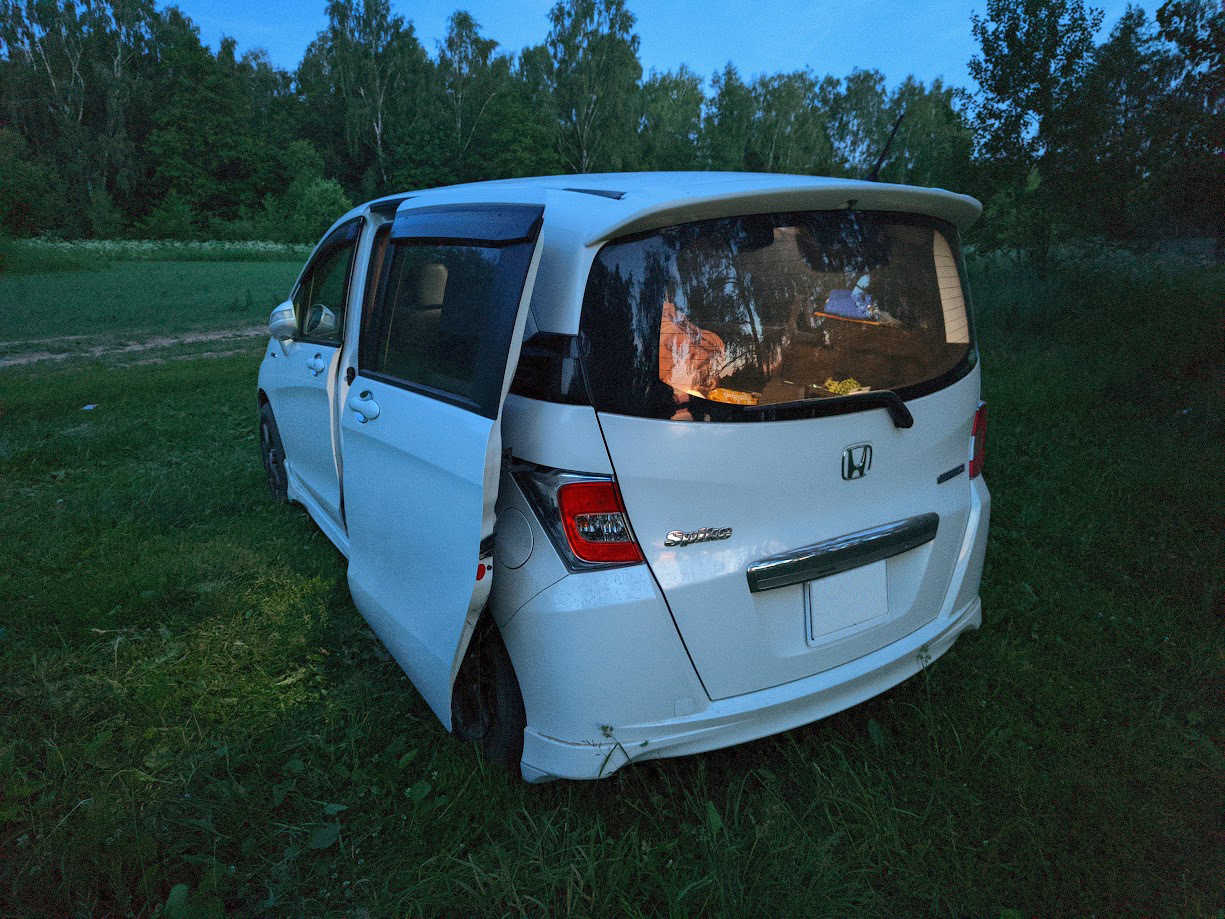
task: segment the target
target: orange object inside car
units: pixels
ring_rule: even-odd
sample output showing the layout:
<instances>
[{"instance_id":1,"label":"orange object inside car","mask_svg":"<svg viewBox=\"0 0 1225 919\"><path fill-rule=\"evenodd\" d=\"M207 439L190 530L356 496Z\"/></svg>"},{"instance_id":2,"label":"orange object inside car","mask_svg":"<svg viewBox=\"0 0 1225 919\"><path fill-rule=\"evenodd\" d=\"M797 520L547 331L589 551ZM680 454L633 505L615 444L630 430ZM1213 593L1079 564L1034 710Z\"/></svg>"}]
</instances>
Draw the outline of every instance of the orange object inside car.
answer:
<instances>
[{"instance_id":1,"label":"orange object inside car","mask_svg":"<svg viewBox=\"0 0 1225 919\"><path fill-rule=\"evenodd\" d=\"M717 388L725 360L725 344L720 336L698 326L681 313L673 302L665 300L660 328L659 371L660 379L679 392L703 394Z\"/></svg>"}]
</instances>

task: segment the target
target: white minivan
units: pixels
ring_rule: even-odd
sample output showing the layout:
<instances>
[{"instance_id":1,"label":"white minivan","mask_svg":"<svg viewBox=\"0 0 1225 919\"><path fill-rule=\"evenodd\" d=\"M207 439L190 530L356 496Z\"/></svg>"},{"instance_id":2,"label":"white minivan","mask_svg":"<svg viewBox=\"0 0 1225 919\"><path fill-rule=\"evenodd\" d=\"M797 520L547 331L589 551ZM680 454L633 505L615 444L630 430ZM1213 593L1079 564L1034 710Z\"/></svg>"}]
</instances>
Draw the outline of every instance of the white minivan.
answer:
<instances>
[{"instance_id":1,"label":"white minivan","mask_svg":"<svg viewBox=\"0 0 1225 919\"><path fill-rule=\"evenodd\" d=\"M982 476L986 418L958 233L981 212L975 199L935 189L797 176L706 173L647 173L548 177L461 185L377 199L344 215L319 243L287 302L272 313L272 338L258 374L261 442L269 486L277 497L299 502L346 557L353 601L444 725L532 780L603 777L628 762L716 749L812 722L880 693L920 670L981 621L979 590L991 501Z\"/></svg>"}]
</instances>

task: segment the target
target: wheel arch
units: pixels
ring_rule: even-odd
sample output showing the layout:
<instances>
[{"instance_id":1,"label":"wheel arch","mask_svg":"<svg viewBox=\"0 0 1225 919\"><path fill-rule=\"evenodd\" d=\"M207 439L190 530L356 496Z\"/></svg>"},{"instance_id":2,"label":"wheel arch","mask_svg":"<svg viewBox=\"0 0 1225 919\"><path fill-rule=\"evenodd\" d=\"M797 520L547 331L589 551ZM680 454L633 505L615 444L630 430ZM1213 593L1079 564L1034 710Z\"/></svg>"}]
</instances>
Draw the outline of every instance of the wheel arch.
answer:
<instances>
[{"instance_id":1,"label":"wheel arch","mask_svg":"<svg viewBox=\"0 0 1225 919\"><path fill-rule=\"evenodd\" d=\"M452 687L451 701L452 715L452 731L459 739L477 743L488 758L499 761L509 769L517 769L522 756L523 740L522 734L526 724L526 715L517 673L501 632L487 603L471 629ZM500 736L486 737L488 723L480 720L480 700L493 701L493 706L502 732ZM504 732L507 727L511 728L511 734ZM487 695L492 690L494 697Z\"/></svg>"}]
</instances>

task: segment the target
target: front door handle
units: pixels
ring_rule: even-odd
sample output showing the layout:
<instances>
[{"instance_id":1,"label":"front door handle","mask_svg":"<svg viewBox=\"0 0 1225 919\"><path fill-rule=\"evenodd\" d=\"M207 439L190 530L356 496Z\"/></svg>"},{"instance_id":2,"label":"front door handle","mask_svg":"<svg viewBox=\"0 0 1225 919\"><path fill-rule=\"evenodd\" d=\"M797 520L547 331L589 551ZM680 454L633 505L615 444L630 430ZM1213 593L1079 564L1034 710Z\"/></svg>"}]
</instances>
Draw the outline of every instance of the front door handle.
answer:
<instances>
[{"instance_id":1,"label":"front door handle","mask_svg":"<svg viewBox=\"0 0 1225 919\"><path fill-rule=\"evenodd\" d=\"M307 363L307 367L313 376L317 376L326 369L327 364L322 358L322 353L316 353Z\"/></svg>"},{"instance_id":2,"label":"front door handle","mask_svg":"<svg viewBox=\"0 0 1225 919\"><path fill-rule=\"evenodd\" d=\"M346 402L347 407L353 411L360 424L379 418L380 410L378 403L374 400L370 391L366 390L359 393L351 390Z\"/></svg>"}]
</instances>

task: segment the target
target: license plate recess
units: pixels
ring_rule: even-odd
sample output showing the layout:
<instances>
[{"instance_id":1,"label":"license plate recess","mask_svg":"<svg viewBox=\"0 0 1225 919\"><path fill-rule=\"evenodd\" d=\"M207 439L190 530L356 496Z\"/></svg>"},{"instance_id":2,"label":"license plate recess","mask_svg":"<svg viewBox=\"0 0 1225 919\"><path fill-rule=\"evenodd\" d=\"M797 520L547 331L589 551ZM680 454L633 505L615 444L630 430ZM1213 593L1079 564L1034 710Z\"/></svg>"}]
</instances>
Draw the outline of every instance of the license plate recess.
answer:
<instances>
[{"instance_id":1,"label":"license plate recess","mask_svg":"<svg viewBox=\"0 0 1225 919\"><path fill-rule=\"evenodd\" d=\"M807 640L810 645L823 643L839 633L855 630L885 616L888 611L886 560L880 561L807 582L803 585Z\"/></svg>"}]
</instances>

